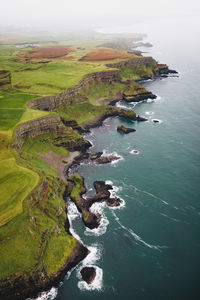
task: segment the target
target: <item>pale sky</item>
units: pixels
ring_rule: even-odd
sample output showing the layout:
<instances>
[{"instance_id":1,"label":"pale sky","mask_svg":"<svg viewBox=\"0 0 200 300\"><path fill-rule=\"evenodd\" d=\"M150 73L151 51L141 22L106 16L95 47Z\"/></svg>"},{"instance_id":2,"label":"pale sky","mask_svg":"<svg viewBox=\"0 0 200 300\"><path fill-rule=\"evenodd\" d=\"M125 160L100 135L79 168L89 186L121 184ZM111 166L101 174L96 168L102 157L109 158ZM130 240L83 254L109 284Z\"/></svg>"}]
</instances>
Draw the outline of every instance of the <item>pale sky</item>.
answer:
<instances>
[{"instance_id":1,"label":"pale sky","mask_svg":"<svg viewBox=\"0 0 200 300\"><path fill-rule=\"evenodd\" d=\"M110 23L125 22L137 20L137 18L144 17L154 17L175 15L196 14L200 13L200 0L136 0L1 0L0 19L0 25L10 25L43 27L66 26L68 27L77 25L77 27L86 25L95 26L99 26L103 23Z\"/></svg>"}]
</instances>

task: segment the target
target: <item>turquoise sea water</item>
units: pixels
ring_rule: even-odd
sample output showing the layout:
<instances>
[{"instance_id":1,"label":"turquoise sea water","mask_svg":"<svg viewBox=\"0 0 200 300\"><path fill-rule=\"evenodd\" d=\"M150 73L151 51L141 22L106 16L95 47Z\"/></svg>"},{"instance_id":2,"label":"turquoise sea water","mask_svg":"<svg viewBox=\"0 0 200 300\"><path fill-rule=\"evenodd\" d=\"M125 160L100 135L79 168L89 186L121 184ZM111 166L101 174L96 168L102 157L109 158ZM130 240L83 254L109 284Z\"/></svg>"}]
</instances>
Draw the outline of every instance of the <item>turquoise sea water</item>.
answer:
<instances>
[{"instance_id":1,"label":"turquoise sea water","mask_svg":"<svg viewBox=\"0 0 200 300\"><path fill-rule=\"evenodd\" d=\"M105 150L109 153L116 152L124 158L115 164L99 166L81 164L77 171L84 176L89 193L93 194L93 180L112 180L117 195L123 199L125 203L120 209L111 209L105 206L100 208L97 204L96 209L101 209L103 216L103 223L97 231L87 231L83 225L79 215L73 205L69 207L73 230L92 251L90 257L82 264L89 265L94 265L98 267L98 278L91 288L81 282L78 273L81 263L64 282L58 290L56 300L112 299L127 300L156 300L169 299L194 300L199 299L200 291L199 279L200 275L200 202L199 192L200 138L199 132L200 124L200 62L199 58L200 46L198 36L199 20L193 19L182 19L160 20L159 24L154 21L138 24L135 31L149 33L148 41L153 43L154 47L148 50L152 56L179 72L179 78L169 78L146 82L144 86L158 96L158 100L141 102L134 107L137 114L147 117L150 121L138 123L129 122L116 118L106 120L103 126L92 130L91 134L86 136L94 145L90 151L94 152ZM122 135L115 130L119 124L134 128L137 132L127 135ZM134 155L129 152L134 149L139 150L139 155ZM133 104L119 103L133 109ZM152 123L153 118L161 120L161 123Z\"/></svg>"}]
</instances>

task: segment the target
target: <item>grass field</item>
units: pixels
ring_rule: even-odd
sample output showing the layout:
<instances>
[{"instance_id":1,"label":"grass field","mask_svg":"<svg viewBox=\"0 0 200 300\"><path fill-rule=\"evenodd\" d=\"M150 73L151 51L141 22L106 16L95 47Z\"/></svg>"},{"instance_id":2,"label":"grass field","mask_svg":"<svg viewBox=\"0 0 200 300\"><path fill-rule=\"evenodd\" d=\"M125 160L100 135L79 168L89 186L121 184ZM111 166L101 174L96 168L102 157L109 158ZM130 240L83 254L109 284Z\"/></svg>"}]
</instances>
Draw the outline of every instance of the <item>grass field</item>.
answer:
<instances>
[{"instance_id":1,"label":"grass field","mask_svg":"<svg viewBox=\"0 0 200 300\"><path fill-rule=\"evenodd\" d=\"M23 209L22 206L23 201L29 194L38 183L39 182L39 178L38 174L30 170L18 166L13 158L9 158L0 162L0 184L1 188L0 199L0 210L1 214L0 223L0 227L6 223L17 215L21 213Z\"/></svg>"},{"instance_id":2,"label":"grass field","mask_svg":"<svg viewBox=\"0 0 200 300\"><path fill-rule=\"evenodd\" d=\"M66 217L63 196L66 184L58 176L58 172L45 162L40 155L50 151L61 156L67 156L70 152L65 148L55 146L52 142L56 135L50 133L33 139L26 138L21 148L17 150L13 148L17 126L25 122L56 113L31 109L27 108L27 103L34 98L58 94L76 85L86 74L108 70L107 62L117 62L134 56L124 51L97 48L95 47L107 41L107 39L59 41L58 46L63 45L63 48L57 47L57 54L51 44L47 42L45 46L48 51L40 48L34 50L30 48L22 49L17 48L13 45L0 45L0 65L2 70L7 70L11 72L12 87L5 91L0 91L0 221L0 257L0 278L4 278L15 273L19 275L30 274L34 270L40 272L43 266L49 276L57 271L66 260L76 244L76 240L66 233L64 226ZM111 99L120 92L124 91L124 84L116 83L111 85L93 83L88 89L84 91L89 103L75 104L57 112L63 120L76 120L80 126L106 113L108 106L102 106L104 100ZM72 130L65 133L65 138L69 140L78 138L78 134ZM73 194L77 197L80 190L79 178L77 174L77 179ZM124 78L133 77L136 71L129 70L122 73ZM75 51L70 53L65 45L70 45ZM80 59L87 57L86 62ZM64 59L58 56L64 55Z\"/></svg>"}]
</instances>

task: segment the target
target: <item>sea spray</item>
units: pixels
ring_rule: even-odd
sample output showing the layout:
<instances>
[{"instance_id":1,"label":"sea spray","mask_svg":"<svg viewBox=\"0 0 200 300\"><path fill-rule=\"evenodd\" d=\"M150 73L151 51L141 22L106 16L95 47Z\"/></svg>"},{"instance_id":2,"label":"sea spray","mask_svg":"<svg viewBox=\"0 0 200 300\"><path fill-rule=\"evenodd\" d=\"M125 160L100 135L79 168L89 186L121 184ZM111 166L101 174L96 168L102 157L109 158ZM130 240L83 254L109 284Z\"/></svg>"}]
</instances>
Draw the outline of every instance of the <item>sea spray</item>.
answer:
<instances>
[{"instance_id":1,"label":"sea spray","mask_svg":"<svg viewBox=\"0 0 200 300\"><path fill-rule=\"evenodd\" d=\"M90 246L88 248L90 252L87 256L82 262L81 264L77 269L77 278L79 279L78 286L80 290L98 290L98 291L102 290L103 284L103 270L95 264L97 264L97 263L100 259L102 255L102 250L103 250L101 245L96 243L97 244L93 244ZM96 271L96 275L95 278L91 284L87 284L86 282L82 280L82 277L80 273L81 269L86 266L89 267L94 267Z\"/></svg>"},{"instance_id":2,"label":"sea spray","mask_svg":"<svg viewBox=\"0 0 200 300\"><path fill-rule=\"evenodd\" d=\"M58 289L54 287L52 287L50 291L44 292L41 293L38 297L33 299L34 298L29 298L26 300L51 300L55 299L56 295L57 297Z\"/></svg>"}]
</instances>

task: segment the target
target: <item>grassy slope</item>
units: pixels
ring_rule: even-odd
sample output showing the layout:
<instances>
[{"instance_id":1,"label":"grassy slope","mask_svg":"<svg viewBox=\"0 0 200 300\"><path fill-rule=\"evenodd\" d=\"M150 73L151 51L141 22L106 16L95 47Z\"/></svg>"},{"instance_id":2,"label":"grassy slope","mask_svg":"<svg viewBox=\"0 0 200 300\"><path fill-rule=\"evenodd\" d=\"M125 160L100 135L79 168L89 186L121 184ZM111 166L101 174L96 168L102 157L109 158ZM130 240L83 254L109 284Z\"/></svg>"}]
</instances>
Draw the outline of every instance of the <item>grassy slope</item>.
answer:
<instances>
[{"instance_id":1,"label":"grassy slope","mask_svg":"<svg viewBox=\"0 0 200 300\"><path fill-rule=\"evenodd\" d=\"M0 228L1 252L1 277L4 278L16 272L21 273L25 270L29 270L41 263L45 265L46 271L50 274L56 271L63 263L75 245L75 240L65 232L63 225L65 216L64 211L64 202L61 196L65 185L58 180L56 171L44 162L38 153L44 153L50 150L60 155L69 153L66 149L53 146L51 142L51 135L47 136L47 141L42 142L40 137L33 140L29 139L25 141L20 159L13 151L10 144L17 125L24 122L49 114L50 113L28 109L26 106L27 102L35 97L57 94L77 84L80 79L86 74L107 69L105 65L109 61L101 62L82 62L78 60L102 41L92 41L88 42L74 42L74 47L83 47L72 54L74 60L51 60L48 64L42 63L27 64L15 60L18 54L29 49L20 50L12 46L0 46L0 64L2 69L7 69L11 71L13 89L6 92L0 92L0 189L3 193L0 199L1 212L0 216L3 222L10 221L7 225ZM87 95L91 104L87 103L74 105L59 113L65 120L76 119L79 124L86 123L103 113L106 108L98 105L104 100L112 97L111 92L116 94L124 88L121 84L96 86L94 82ZM38 194L37 188L27 199L26 197L37 184L37 183L48 182L49 188L43 202L45 190ZM45 249L40 248L42 235L45 241ZM59 211L63 211L59 217ZM60 185L60 189L55 188ZM43 204L38 204L39 200Z\"/></svg>"},{"instance_id":2,"label":"grassy slope","mask_svg":"<svg viewBox=\"0 0 200 300\"><path fill-rule=\"evenodd\" d=\"M23 200L27 197L34 187L38 184L39 176L35 173L30 170L18 166L13 158L9 158L0 162L0 167L1 171L0 176L0 184L1 188L0 199L0 209L1 213L0 226L4 225L6 223L17 215L22 212L22 206ZM3 174L2 172L3 169Z\"/></svg>"}]
</instances>

